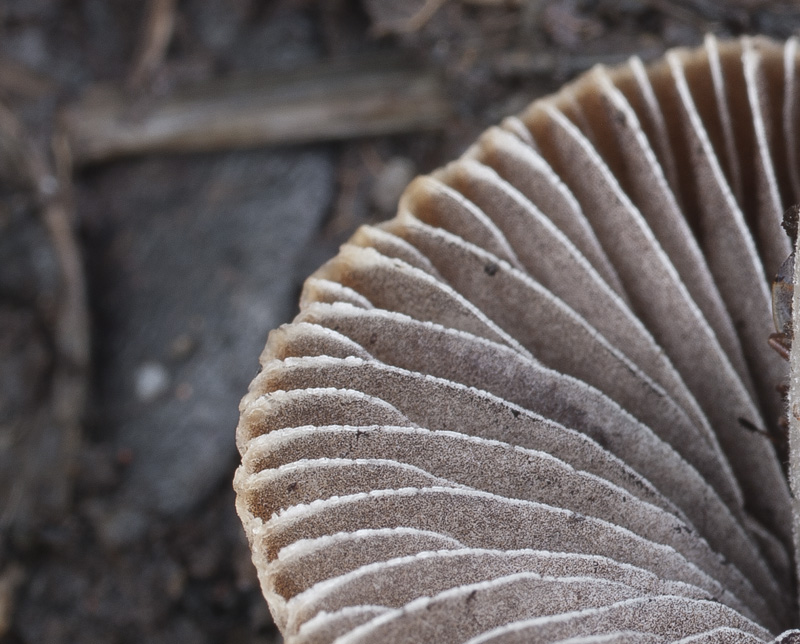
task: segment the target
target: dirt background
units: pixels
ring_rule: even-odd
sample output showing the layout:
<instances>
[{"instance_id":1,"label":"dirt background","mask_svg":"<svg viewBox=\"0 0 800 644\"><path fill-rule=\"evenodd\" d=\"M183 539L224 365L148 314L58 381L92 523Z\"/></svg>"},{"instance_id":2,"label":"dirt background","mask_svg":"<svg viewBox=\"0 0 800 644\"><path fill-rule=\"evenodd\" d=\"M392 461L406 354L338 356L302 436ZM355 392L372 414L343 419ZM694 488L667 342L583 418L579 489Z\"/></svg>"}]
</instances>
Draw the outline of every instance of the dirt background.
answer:
<instances>
[{"instance_id":1,"label":"dirt background","mask_svg":"<svg viewBox=\"0 0 800 644\"><path fill-rule=\"evenodd\" d=\"M383 0L0 0L0 640L3 644L89 642L175 642L250 644L280 641L263 600L233 503L231 481L238 460L234 442L238 403L255 371L268 330L291 319L302 280L361 224L390 217L405 183L458 155L480 131L597 63L614 64L634 54L650 61L670 47L699 45L707 31L725 37L759 33L783 39L800 29L800 9L793 2L678 0L415 0L401 3ZM198 126L169 149L137 134L137 150L89 159L65 119L94 87L111 87L124 102L122 127L135 128L187 87L214 98L218 82L244 78L240 97L280 89L311 68L320 83L296 99L320 127L277 128L286 135L279 146L263 136L202 141L210 128ZM364 96L334 97L340 77L324 71L331 62L351 74L398 65L434 79L430 99L402 104L396 89L383 98L398 107L377 136L369 116L354 116L346 133L332 126L334 105L347 113ZM200 108L179 102L165 128L189 124ZM99 137L103 128L78 106L76 119ZM438 101L446 107L425 120L417 118ZM236 119L215 107L209 113L219 122ZM262 122L277 116L261 109Z\"/></svg>"}]
</instances>

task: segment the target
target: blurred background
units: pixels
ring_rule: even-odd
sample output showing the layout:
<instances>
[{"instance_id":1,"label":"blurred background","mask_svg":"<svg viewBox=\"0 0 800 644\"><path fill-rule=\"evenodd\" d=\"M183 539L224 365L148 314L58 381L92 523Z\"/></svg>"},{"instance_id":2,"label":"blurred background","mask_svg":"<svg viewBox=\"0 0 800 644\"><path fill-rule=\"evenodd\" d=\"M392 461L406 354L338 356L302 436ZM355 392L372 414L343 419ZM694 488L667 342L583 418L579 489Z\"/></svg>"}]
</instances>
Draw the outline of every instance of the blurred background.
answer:
<instances>
[{"instance_id":1,"label":"blurred background","mask_svg":"<svg viewBox=\"0 0 800 644\"><path fill-rule=\"evenodd\" d=\"M231 481L238 459L234 442L238 402L258 368L258 357L270 329L293 318L301 280L329 257L358 225L389 218L406 183L457 156L485 128L596 64L615 64L633 55L652 60L670 47L699 45L707 31L726 37L756 32L784 39L800 30L800 9L796 2L757 0L174 0L0 0L0 643L167 642L250 644L280 641L263 600L233 503Z\"/></svg>"}]
</instances>

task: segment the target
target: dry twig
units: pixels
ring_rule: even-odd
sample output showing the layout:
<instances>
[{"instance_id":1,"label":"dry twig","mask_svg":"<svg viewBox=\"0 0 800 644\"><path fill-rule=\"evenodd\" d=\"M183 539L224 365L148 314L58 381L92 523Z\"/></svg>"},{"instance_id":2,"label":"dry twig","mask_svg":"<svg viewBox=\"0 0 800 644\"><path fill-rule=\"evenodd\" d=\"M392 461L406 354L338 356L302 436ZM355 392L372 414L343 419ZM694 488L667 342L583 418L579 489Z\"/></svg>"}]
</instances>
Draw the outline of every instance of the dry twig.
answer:
<instances>
[{"instance_id":1,"label":"dry twig","mask_svg":"<svg viewBox=\"0 0 800 644\"><path fill-rule=\"evenodd\" d=\"M397 30L400 32L412 33L422 28L448 0L426 0L421 8L409 18L405 25Z\"/></svg>"},{"instance_id":2,"label":"dry twig","mask_svg":"<svg viewBox=\"0 0 800 644\"><path fill-rule=\"evenodd\" d=\"M29 98L39 98L53 92L55 86L53 82L37 73L32 71L27 67L19 62L4 56L0 56L0 95L12 94Z\"/></svg>"},{"instance_id":3,"label":"dry twig","mask_svg":"<svg viewBox=\"0 0 800 644\"><path fill-rule=\"evenodd\" d=\"M143 29L143 33L128 82L128 88L135 91L145 86L151 79L162 63L173 34L177 0L148 0Z\"/></svg>"},{"instance_id":4,"label":"dry twig","mask_svg":"<svg viewBox=\"0 0 800 644\"><path fill-rule=\"evenodd\" d=\"M31 417L17 418L14 425L5 429L15 434L14 446L22 451L14 470L12 488L0 512L0 528L14 523L23 508L32 513L26 521L43 519L37 512L60 514L69 500L70 478L81 434L81 422L87 398L90 356L89 318L85 284L79 246L72 227L71 169L67 158L63 157L63 145L56 146L56 163L49 161L49 155L35 145L13 113L0 104L0 147L3 151L0 170L12 163L16 178L27 190L39 207L40 216L57 260L61 282L57 306L50 330L54 353L48 400Z\"/></svg>"},{"instance_id":5,"label":"dry twig","mask_svg":"<svg viewBox=\"0 0 800 644\"><path fill-rule=\"evenodd\" d=\"M213 82L154 99L145 114L130 115L125 93L116 88L97 88L64 113L63 126L76 164L101 161L114 157L139 153L205 151L357 137L442 127L451 111L438 76L432 73L381 59L363 63L327 64L297 72L266 77L233 79Z\"/></svg>"}]
</instances>

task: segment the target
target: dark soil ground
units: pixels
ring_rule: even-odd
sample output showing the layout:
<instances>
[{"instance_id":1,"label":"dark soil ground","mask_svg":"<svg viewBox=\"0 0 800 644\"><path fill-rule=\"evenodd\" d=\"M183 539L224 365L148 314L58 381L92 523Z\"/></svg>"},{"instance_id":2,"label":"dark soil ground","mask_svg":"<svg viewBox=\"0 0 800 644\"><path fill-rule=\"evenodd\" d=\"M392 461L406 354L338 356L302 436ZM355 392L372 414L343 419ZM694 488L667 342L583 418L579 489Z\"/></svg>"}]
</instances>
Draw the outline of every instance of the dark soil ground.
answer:
<instances>
[{"instance_id":1,"label":"dark soil ground","mask_svg":"<svg viewBox=\"0 0 800 644\"><path fill-rule=\"evenodd\" d=\"M800 11L794 2L677 0L465 0L392 2L388 0L154 0L174 22L168 47L137 81L134 69L146 40L146 3L135 0L0 0L0 643L135 642L260 643L280 641L262 597L234 506L231 482L237 461L234 439L238 402L253 375L269 329L291 319L302 280L361 224L390 217L403 186L417 173L427 172L460 153L480 131L597 63L614 64L634 54L652 60L670 47L699 45L707 31L726 37L757 32L781 39L799 32ZM59 135L62 112L99 83L125 88L134 109L146 114L149 102L187 84L202 85L242 75L259 79L329 61L370 61L390 54L437 75L450 109L446 121L422 131L408 125L384 136L359 136L241 149L241 141L220 145L216 151L170 154L151 151L89 163L70 158Z\"/></svg>"}]
</instances>

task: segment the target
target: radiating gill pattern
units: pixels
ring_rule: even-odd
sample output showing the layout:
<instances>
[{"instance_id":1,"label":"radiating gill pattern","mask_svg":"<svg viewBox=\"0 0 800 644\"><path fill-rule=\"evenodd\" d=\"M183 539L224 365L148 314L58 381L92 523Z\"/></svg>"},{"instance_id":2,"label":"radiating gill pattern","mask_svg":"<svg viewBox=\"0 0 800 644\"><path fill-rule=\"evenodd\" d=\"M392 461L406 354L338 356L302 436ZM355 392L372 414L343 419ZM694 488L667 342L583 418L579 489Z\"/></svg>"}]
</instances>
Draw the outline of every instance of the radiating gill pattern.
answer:
<instances>
[{"instance_id":1,"label":"radiating gill pattern","mask_svg":"<svg viewBox=\"0 0 800 644\"><path fill-rule=\"evenodd\" d=\"M457 161L409 185L393 220L361 229L304 284L298 317L270 334L260 371L242 402L237 441L243 459L235 480L238 507L272 614L288 643L482 643L769 642L796 622L791 493L773 438L785 423L787 362L767 345L774 326L769 283L792 249L782 225L783 211L800 201L798 41L780 43L754 38L722 43L710 36L699 50L675 50L648 67L635 58L617 69L598 68L487 132Z\"/></svg>"}]
</instances>

